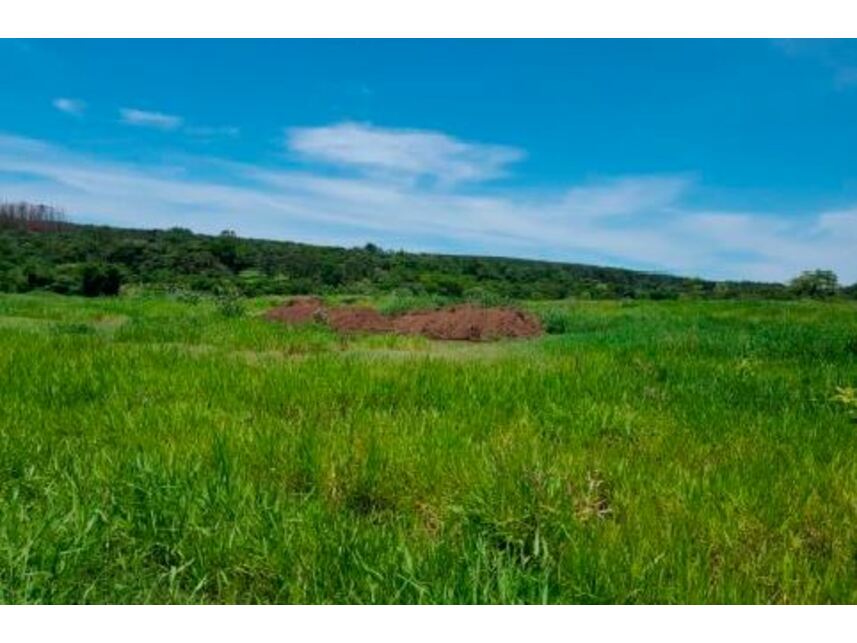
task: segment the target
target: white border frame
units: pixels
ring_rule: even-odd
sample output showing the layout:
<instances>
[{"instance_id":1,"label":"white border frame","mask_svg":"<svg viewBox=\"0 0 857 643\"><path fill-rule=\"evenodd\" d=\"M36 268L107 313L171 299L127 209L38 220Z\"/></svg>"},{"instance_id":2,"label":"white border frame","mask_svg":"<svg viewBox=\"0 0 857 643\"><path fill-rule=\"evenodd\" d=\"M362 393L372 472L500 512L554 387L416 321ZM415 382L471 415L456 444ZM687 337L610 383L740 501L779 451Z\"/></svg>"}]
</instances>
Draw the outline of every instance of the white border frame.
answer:
<instances>
[{"instance_id":1,"label":"white border frame","mask_svg":"<svg viewBox=\"0 0 857 643\"><path fill-rule=\"evenodd\" d=\"M5 0L0 11L0 37L840 37L857 36L857 5L851 0L638 0L306 0L302 2L264 0Z\"/></svg>"}]
</instances>

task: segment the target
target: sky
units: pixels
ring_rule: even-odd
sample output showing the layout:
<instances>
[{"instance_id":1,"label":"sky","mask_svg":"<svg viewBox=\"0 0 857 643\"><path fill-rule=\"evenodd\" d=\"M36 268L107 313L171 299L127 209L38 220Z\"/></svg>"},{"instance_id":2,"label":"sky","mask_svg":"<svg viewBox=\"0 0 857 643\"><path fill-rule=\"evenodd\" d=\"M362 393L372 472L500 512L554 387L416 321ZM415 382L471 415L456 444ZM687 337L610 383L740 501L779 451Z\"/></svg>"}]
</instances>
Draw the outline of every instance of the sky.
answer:
<instances>
[{"instance_id":1,"label":"sky","mask_svg":"<svg viewBox=\"0 0 857 643\"><path fill-rule=\"evenodd\" d=\"M26 200L59 206L76 222L148 228L184 227L212 234L228 228L243 236L353 246L371 242L388 249L522 257L615 266L708 278L786 281L804 269L833 269L846 285L857 279L857 41L681 40L293 40L126 40L0 40L0 201Z\"/></svg>"}]
</instances>

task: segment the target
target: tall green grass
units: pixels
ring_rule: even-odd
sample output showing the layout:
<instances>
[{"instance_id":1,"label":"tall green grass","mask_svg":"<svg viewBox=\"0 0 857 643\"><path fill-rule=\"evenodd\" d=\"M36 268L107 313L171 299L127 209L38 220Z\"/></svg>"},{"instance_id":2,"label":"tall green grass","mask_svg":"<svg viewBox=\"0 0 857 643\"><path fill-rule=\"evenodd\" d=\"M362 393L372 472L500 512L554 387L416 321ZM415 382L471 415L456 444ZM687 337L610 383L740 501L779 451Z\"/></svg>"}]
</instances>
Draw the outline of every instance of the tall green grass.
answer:
<instances>
[{"instance_id":1,"label":"tall green grass","mask_svg":"<svg viewBox=\"0 0 857 643\"><path fill-rule=\"evenodd\" d=\"M709 602L748 603L855 602L857 593L857 425L836 391L857 384L857 306L837 303L702 302L533 304L533 310L565 319L558 332L533 341L467 345L397 337L338 337L323 327L286 328L259 317L268 301L250 301L245 316L224 316L210 299L192 302L157 297L94 300L32 295L0 297L0 602L293 602L314 603Z\"/></svg>"}]
</instances>

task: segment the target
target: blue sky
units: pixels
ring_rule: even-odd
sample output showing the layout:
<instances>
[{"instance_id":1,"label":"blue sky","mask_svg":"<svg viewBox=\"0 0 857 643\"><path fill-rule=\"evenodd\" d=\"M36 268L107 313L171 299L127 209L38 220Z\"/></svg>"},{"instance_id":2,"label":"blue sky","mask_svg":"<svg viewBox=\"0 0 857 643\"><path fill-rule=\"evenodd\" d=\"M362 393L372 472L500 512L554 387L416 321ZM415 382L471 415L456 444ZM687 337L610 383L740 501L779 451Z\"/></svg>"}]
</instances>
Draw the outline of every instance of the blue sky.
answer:
<instances>
[{"instance_id":1,"label":"blue sky","mask_svg":"<svg viewBox=\"0 0 857 643\"><path fill-rule=\"evenodd\" d=\"M529 257L613 265L708 277L783 280L806 268L833 268L847 284L857 277L857 41L665 40L483 41L6 41L0 48L0 199L50 202L65 208L74 220L141 227L182 226L209 233L232 228L242 235L353 246L371 241L388 248Z\"/></svg>"}]
</instances>

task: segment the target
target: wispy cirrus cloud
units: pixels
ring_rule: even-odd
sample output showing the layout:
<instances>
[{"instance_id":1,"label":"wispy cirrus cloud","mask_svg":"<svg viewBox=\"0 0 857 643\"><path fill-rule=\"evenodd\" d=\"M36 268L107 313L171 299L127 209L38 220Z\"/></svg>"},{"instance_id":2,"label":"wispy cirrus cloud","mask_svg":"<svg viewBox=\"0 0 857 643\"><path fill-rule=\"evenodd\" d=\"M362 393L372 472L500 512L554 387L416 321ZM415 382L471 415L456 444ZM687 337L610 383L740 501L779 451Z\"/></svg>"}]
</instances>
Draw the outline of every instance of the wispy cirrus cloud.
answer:
<instances>
[{"instance_id":1,"label":"wispy cirrus cloud","mask_svg":"<svg viewBox=\"0 0 857 643\"><path fill-rule=\"evenodd\" d=\"M682 195L687 189L692 180L689 176L668 175L664 176L637 176L629 178L621 178L574 187L568 190L563 200L563 204L569 211L580 217L604 217L633 214L642 211L661 211L670 208Z\"/></svg>"},{"instance_id":2,"label":"wispy cirrus cloud","mask_svg":"<svg viewBox=\"0 0 857 643\"><path fill-rule=\"evenodd\" d=\"M341 154L316 156L317 165L295 170L199 157L185 157L180 168L120 164L88 156L51 144L15 136L0 136L0 198L45 201L61 205L77 220L122 225L165 227L181 225L212 234L229 227L243 235L352 246L372 241L387 247L529 257L606 264L718 278L785 280L806 268L833 268L845 282L857 281L857 263L852 252L857 235L857 207L798 215L791 213L728 212L687 205L696 196L697 178L691 175L648 175L608 177L538 194L506 188L497 191L470 178L465 190L447 176L443 185L435 162L406 162L408 176L432 176L439 183L405 180L388 168L388 162L365 160L387 158L389 140L382 137L376 150L363 150L359 158ZM331 174L324 166L332 163L355 171ZM453 151L473 144L447 137ZM492 178L493 174L484 170L464 173L468 177ZM205 170L213 163L219 167L214 180ZM306 158L306 146L294 148Z\"/></svg>"},{"instance_id":3,"label":"wispy cirrus cloud","mask_svg":"<svg viewBox=\"0 0 857 643\"><path fill-rule=\"evenodd\" d=\"M430 178L447 185L491 179L504 175L508 166L524 157L523 151L512 147L466 142L436 131L383 128L361 123L346 122L322 127L287 129L287 147L310 160L361 169L367 172L382 173L403 178Z\"/></svg>"},{"instance_id":4,"label":"wispy cirrus cloud","mask_svg":"<svg viewBox=\"0 0 857 643\"><path fill-rule=\"evenodd\" d=\"M132 126L147 127L162 130L174 130L178 129L183 125L184 121L182 117L159 112L128 108L123 108L119 110L120 112L120 118L121 122Z\"/></svg>"},{"instance_id":5,"label":"wispy cirrus cloud","mask_svg":"<svg viewBox=\"0 0 857 643\"><path fill-rule=\"evenodd\" d=\"M78 117L83 115L87 107L87 105L85 101L79 99L60 97L52 100L52 105L59 111Z\"/></svg>"},{"instance_id":6,"label":"wispy cirrus cloud","mask_svg":"<svg viewBox=\"0 0 857 643\"><path fill-rule=\"evenodd\" d=\"M125 124L140 127L151 128L166 131L179 131L198 140L205 140L209 141L221 138L237 138L240 134L240 128L232 126L203 126L186 124L185 119L180 116L154 111L126 108L120 110L120 121Z\"/></svg>"},{"instance_id":7,"label":"wispy cirrus cloud","mask_svg":"<svg viewBox=\"0 0 857 643\"><path fill-rule=\"evenodd\" d=\"M818 227L822 232L834 235L842 239L853 243L857 243L857 208L849 210L823 212L819 218Z\"/></svg>"}]
</instances>

